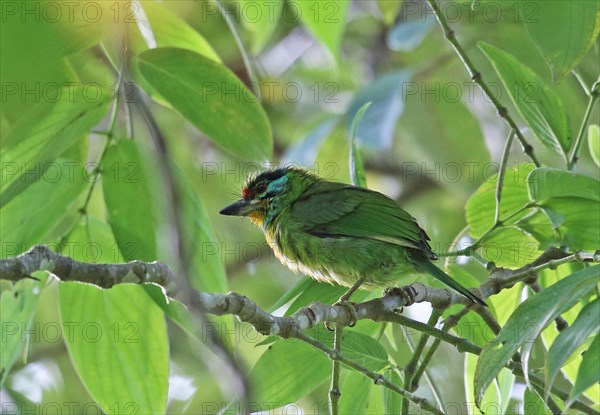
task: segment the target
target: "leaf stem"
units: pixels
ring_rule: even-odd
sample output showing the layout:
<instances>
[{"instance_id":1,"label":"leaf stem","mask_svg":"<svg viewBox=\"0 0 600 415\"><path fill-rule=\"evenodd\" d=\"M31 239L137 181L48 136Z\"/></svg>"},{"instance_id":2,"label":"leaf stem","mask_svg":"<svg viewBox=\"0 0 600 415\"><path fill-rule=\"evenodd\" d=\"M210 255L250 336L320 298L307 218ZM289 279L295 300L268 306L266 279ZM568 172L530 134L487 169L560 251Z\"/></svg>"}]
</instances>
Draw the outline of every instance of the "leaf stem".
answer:
<instances>
[{"instance_id":1,"label":"leaf stem","mask_svg":"<svg viewBox=\"0 0 600 415\"><path fill-rule=\"evenodd\" d=\"M590 91L588 103L577 137L568 160L567 167L569 170L573 171L578 160L578 154L580 150L594 107L600 95L600 77L592 87Z\"/></svg>"},{"instance_id":2,"label":"leaf stem","mask_svg":"<svg viewBox=\"0 0 600 415\"><path fill-rule=\"evenodd\" d=\"M508 221L526 210L536 206L535 202L529 202L517 210L513 212L501 220L495 220L494 224L490 226L490 228L483 233L479 239L475 241L472 245L462 249L456 251L452 251L440 253L436 254L440 257L449 257L468 256L472 256L476 254L476 250L481 247L481 246L493 231L502 226Z\"/></svg>"},{"instance_id":3,"label":"leaf stem","mask_svg":"<svg viewBox=\"0 0 600 415\"><path fill-rule=\"evenodd\" d=\"M526 140L520 131L516 123L508 111L507 108L501 105L498 99L490 90L483 80L481 73L477 70L469 57L457 39L454 32L449 26L443 14L435 0L427 0L435 15L444 33L445 37L452 46L463 63L470 75L472 80L480 87L493 104L499 116L504 119L509 126L515 132L524 152L538 168L540 164L535 155L533 148Z\"/></svg>"},{"instance_id":4,"label":"leaf stem","mask_svg":"<svg viewBox=\"0 0 600 415\"><path fill-rule=\"evenodd\" d=\"M590 89L587 86L580 73L575 69L574 68L571 72L578 82L585 93L588 97L591 95Z\"/></svg>"},{"instance_id":5,"label":"leaf stem","mask_svg":"<svg viewBox=\"0 0 600 415\"><path fill-rule=\"evenodd\" d=\"M470 249L475 250L483 244L493 231L502 226L508 221L512 219L516 216L528 209L532 208L536 204L532 202L529 202L517 210L513 212L501 220L496 221L488 230L484 232L478 240L474 242Z\"/></svg>"}]
</instances>

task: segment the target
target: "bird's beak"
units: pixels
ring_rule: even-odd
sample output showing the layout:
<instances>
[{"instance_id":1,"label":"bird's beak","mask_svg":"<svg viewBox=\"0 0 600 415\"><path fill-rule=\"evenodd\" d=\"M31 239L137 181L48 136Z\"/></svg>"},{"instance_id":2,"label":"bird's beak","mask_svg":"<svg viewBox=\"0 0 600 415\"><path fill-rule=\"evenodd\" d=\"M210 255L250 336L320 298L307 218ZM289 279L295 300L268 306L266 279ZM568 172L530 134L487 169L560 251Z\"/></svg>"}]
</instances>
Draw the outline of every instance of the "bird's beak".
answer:
<instances>
[{"instance_id":1,"label":"bird's beak","mask_svg":"<svg viewBox=\"0 0 600 415\"><path fill-rule=\"evenodd\" d=\"M222 209L219 213L223 215L238 216L246 216L257 208L257 201L252 201L240 200L229 205Z\"/></svg>"}]
</instances>

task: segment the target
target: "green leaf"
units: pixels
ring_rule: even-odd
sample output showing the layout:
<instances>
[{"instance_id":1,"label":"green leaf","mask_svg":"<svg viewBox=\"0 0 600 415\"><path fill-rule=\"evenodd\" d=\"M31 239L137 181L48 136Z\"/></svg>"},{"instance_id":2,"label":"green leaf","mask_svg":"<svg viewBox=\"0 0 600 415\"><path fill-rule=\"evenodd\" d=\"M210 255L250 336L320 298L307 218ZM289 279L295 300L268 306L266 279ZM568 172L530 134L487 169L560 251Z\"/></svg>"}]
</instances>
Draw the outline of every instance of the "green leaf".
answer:
<instances>
[{"instance_id":1,"label":"green leaf","mask_svg":"<svg viewBox=\"0 0 600 415\"><path fill-rule=\"evenodd\" d=\"M480 253L487 261L494 262L497 266L511 268L519 267L532 262L542 253L539 242L533 236L516 226L504 226L493 232L490 237L486 238L479 249Z\"/></svg>"},{"instance_id":2,"label":"green leaf","mask_svg":"<svg viewBox=\"0 0 600 415\"><path fill-rule=\"evenodd\" d=\"M369 415L369 399L371 391L373 388L373 381L362 374L355 371L349 371L341 388L341 395L339 405L339 414L360 414Z\"/></svg>"},{"instance_id":3,"label":"green leaf","mask_svg":"<svg viewBox=\"0 0 600 415\"><path fill-rule=\"evenodd\" d=\"M43 101L35 105L24 115L17 122L4 141L0 153L0 157L3 162L0 205L4 206L33 183L40 181L44 173L58 157L80 140L103 118L107 111L109 102L112 97L107 91L101 90L99 97L92 99L87 96L87 89L76 87L71 89L61 90L60 98L57 102Z\"/></svg>"},{"instance_id":4,"label":"green leaf","mask_svg":"<svg viewBox=\"0 0 600 415\"><path fill-rule=\"evenodd\" d=\"M523 409L525 414L532 415L552 415L551 411L549 410L544 402L541 398L536 392L531 390L530 388L526 388L524 394Z\"/></svg>"},{"instance_id":5,"label":"green leaf","mask_svg":"<svg viewBox=\"0 0 600 415\"><path fill-rule=\"evenodd\" d=\"M584 269L587 265L579 263L567 263L555 269L546 269L540 272L539 281L542 288L548 287L552 285L573 273ZM576 379L583 356L579 352L589 348L591 341L590 337L580 347L578 351L574 352L562 366L561 372L569 383L573 385ZM569 322L575 321L585 304L589 302L588 297L593 297L594 293L591 290L584 298L569 310L561 314L564 319ZM554 325L550 324L542 333L540 337L546 350L549 350L560 333L556 329ZM585 393L586 397L596 402L600 402L600 389L596 388L590 388Z\"/></svg>"},{"instance_id":6,"label":"green leaf","mask_svg":"<svg viewBox=\"0 0 600 415\"><path fill-rule=\"evenodd\" d=\"M349 359L373 371L379 371L388 365L388 356L384 347L376 340L372 337L359 332L348 329L343 331L342 344L342 354ZM333 340L330 345L333 347Z\"/></svg>"},{"instance_id":7,"label":"green leaf","mask_svg":"<svg viewBox=\"0 0 600 415\"><path fill-rule=\"evenodd\" d=\"M498 177L497 174L485 181L470 198L467 203L466 208L466 220L470 227L469 233L474 237L478 238L494 224L495 204L495 195ZM526 163L510 167L505 172L502 196L500 206L500 219L502 220L528 203L529 201L526 183L526 179L529 174L536 167L532 164Z\"/></svg>"},{"instance_id":8,"label":"green leaf","mask_svg":"<svg viewBox=\"0 0 600 415\"><path fill-rule=\"evenodd\" d=\"M482 347L489 339L488 328L478 313L468 313L460 319L453 330L458 335ZM454 263L448 266L447 273L457 282L466 287L479 286L479 281L473 275L469 273L467 268L458 265ZM462 306L457 305L446 309L441 317L444 319L453 314L459 312ZM490 301L486 300L490 310L493 314L495 310Z\"/></svg>"},{"instance_id":9,"label":"green leaf","mask_svg":"<svg viewBox=\"0 0 600 415\"><path fill-rule=\"evenodd\" d=\"M102 182L109 222L122 255L128 261L135 260L152 261L157 259L156 244L155 213L150 192L151 187L146 177L137 143L131 140L122 139L109 147L102 164Z\"/></svg>"},{"instance_id":10,"label":"green leaf","mask_svg":"<svg viewBox=\"0 0 600 415\"><path fill-rule=\"evenodd\" d=\"M174 108L222 148L238 156L248 160L265 160L272 154L272 135L268 119L257 99L240 81L234 74L225 67L205 57L187 50L171 48L159 48L146 51L140 55L138 64L142 75Z\"/></svg>"},{"instance_id":11,"label":"green leaf","mask_svg":"<svg viewBox=\"0 0 600 415\"><path fill-rule=\"evenodd\" d=\"M337 62L343 33L347 23L346 18L350 2L343 0L322 1L316 0L291 0L288 5L292 10L295 9L302 22L313 36L324 44Z\"/></svg>"},{"instance_id":12,"label":"green leaf","mask_svg":"<svg viewBox=\"0 0 600 415\"><path fill-rule=\"evenodd\" d=\"M88 214L87 218L76 225L69 234L61 254L71 257L75 260L83 262L104 263L122 263L124 260L119 250L110 226L105 222L94 216Z\"/></svg>"},{"instance_id":13,"label":"green leaf","mask_svg":"<svg viewBox=\"0 0 600 415\"><path fill-rule=\"evenodd\" d=\"M499 384L498 380L494 379L493 386L487 389L480 402L473 410L472 413L476 415L484 415L488 413L504 413L500 407L500 405L505 403L501 398ZM476 355L468 354L465 357L465 402L473 402L473 388L474 376L478 358ZM514 381L514 376L508 370L504 369L498 374L498 379L505 379L511 377Z\"/></svg>"},{"instance_id":14,"label":"green leaf","mask_svg":"<svg viewBox=\"0 0 600 415\"><path fill-rule=\"evenodd\" d=\"M596 124L591 124L588 129L588 143L590 155L597 166L600 167L600 126Z\"/></svg>"},{"instance_id":15,"label":"green leaf","mask_svg":"<svg viewBox=\"0 0 600 415\"><path fill-rule=\"evenodd\" d=\"M598 316L600 316L600 298L596 298L594 301L588 304L583 308L575 321L568 327L562 330L550 348L546 357L546 385L545 394L548 396L549 391L553 384L556 376L569 357L588 337L596 332L600 329L600 325L598 321Z\"/></svg>"},{"instance_id":16,"label":"green leaf","mask_svg":"<svg viewBox=\"0 0 600 415\"><path fill-rule=\"evenodd\" d=\"M155 47L171 47L185 49L195 52L211 59L216 62L221 62L220 58L210 44L199 32L194 29L186 22L162 4L152 1L143 1L141 4L149 22L153 37L156 43ZM136 52L140 53L152 45L142 48L135 48ZM142 19L137 19L138 27L141 31L140 24Z\"/></svg>"},{"instance_id":17,"label":"green leaf","mask_svg":"<svg viewBox=\"0 0 600 415\"><path fill-rule=\"evenodd\" d=\"M17 281L11 289L7 289L2 291L0 299L0 324L2 328L2 347L0 347L0 387L2 386L17 358L21 354L27 343L28 335L38 302L41 291L44 287L46 278L48 274L44 272L42 273L36 273L35 277L40 279L40 281L36 281L32 279L25 279Z\"/></svg>"},{"instance_id":18,"label":"green leaf","mask_svg":"<svg viewBox=\"0 0 600 415\"><path fill-rule=\"evenodd\" d=\"M534 19L524 19L529 34L544 57L552 71L554 81L557 82L577 66L587 51L593 44L600 31L600 9L597 1L564 0L551 2L545 1L537 1L531 4L535 6Z\"/></svg>"},{"instance_id":19,"label":"green leaf","mask_svg":"<svg viewBox=\"0 0 600 415\"><path fill-rule=\"evenodd\" d=\"M584 354L575 383L571 391L567 405L567 409L587 389L600 382L600 372L598 369L600 366L600 333L598 333L589 348Z\"/></svg>"},{"instance_id":20,"label":"green leaf","mask_svg":"<svg viewBox=\"0 0 600 415\"><path fill-rule=\"evenodd\" d=\"M251 46L253 54L258 54L264 47L275 30L283 9L284 1L256 0L243 0L242 5L242 22L246 29L252 34L251 41Z\"/></svg>"},{"instance_id":21,"label":"green leaf","mask_svg":"<svg viewBox=\"0 0 600 415\"><path fill-rule=\"evenodd\" d=\"M23 252L38 243L48 243L48 234L56 226L74 209L76 203L84 190L89 184L86 179L88 175L81 166L74 162L65 161L60 159L50 165L46 172L22 193L0 209L0 234L2 235L1 256L12 255Z\"/></svg>"},{"instance_id":22,"label":"green leaf","mask_svg":"<svg viewBox=\"0 0 600 415\"><path fill-rule=\"evenodd\" d=\"M352 122L352 125L350 137L351 141L350 150L350 168L352 183L356 186L367 187L366 176L360 153L357 144L357 134L360 123L365 113L371 105L370 101L361 107L356 113Z\"/></svg>"},{"instance_id":23,"label":"green leaf","mask_svg":"<svg viewBox=\"0 0 600 415\"><path fill-rule=\"evenodd\" d=\"M303 292L311 286L315 281L311 278L307 276L304 276L299 279L295 285L291 288L281 297L277 301L271 308L270 311L272 312L278 309L292 300L296 298Z\"/></svg>"},{"instance_id":24,"label":"green leaf","mask_svg":"<svg viewBox=\"0 0 600 415\"><path fill-rule=\"evenodd\" d=\"M328 378L331 373L331 363L325 354L311 346L299 340L294 341L286 340L277 340L262 354L249 374L249 378L252 382L253 388L253 401L263 404L267 402L274 403L279 407L298 400L304 397Z\"/></svg>"},{"instance_id":25,"label":"green leaf","mask_svg":"<svg viewBox=\"0 0 600 415\"><path fill-rule=\"evenodd\" d=\"M597 285L600 274L600 265L596 265L570 275L538 293L519 305L496 338L487 344L484 348L477 364L474 382L474 394L478 405L481 401L484 393L493 380L518 349L527 342L533 342L544 328L558 316L573 306L591 289Z\"/></svg>"},{"instance_id":26,"label":"green leaf","mask_svg":"<svg viewBox=\"0 0 600 415\"><path fill-rule=\"evenodd\" d=\"M105 412L134 413L164 413L166 408L169 372L169 350L166 326L163 312L146 294L143 287L129 284L119 284L108 290L103 290L91 285L66 282L59 285L60 307L65 343L77 372L90 394Z\"/></svg>"},{"instance_id":27,"label":"green leaf","mask_svg":"<svg viewBox=\"0 0 600 415\"><path fill-rule=\"evenodd\" d=\"M401 410L403 397L387 388L382 388L383 400L384 405L386 414L400 414ZM403 387L402 380L397 370L393 369L389 369L385 372L384 376L394 384L398 386Z\"/></svg>"},{"instance_id":28,"label":"green leaf","mask_svg":"<svg viewBox=\"0 0 600 415\"><path fill-rule=\"evenodd\" d=\"M207 292L227 292L229 289L224 265L222 261L215 232L210 219L202 202L189 179L185 175L177 166L172 165L178 184L180 197L178 214L183 225L182 235L186 248L191 255L190 272L191 281L197 289Z\"/></svg>"},{"instance_id":29,"label":"green leaf","mask_svg":"<svg viewBox=\"0 0 600 415\"><path fill-rule=\"evenodd\" d=\"M146 50L158 47L169 47L185 49L195 52L217 62L221 63L221 59L205 38L182 19L160 3L153 1L144 1L139 4L144 8L136 16L137 25L129 27L129 32L131 40L131 48L135 55L131 62L131 73L133 80L157 102L170 108L170 104L150 85L140 73L137 56ZM121 46L119 41L117 49L112 48L108 49L114 61L120 62Z\"/></svg>"},{"instance_id":30,"label":"green leaf","mask_svg":"<svg viewBox=\"0 0 600 415\"><path fill-rule=\"evenodd\" d=\"M109 9L102 9L102 5L98 2L88 9L86 5L71 5L61 2L49 4L43 1L32 1L25 3L2 3L2 24L0 28L0 48L2 55L0 62L0 72L2 76L2 106L8 121L14 122L22 118L31 107L43 102L50 103L55 100L56 94L69 95L67 91L60 91L61 86L82 84L67 63L65 58L91 47L101 40L103 22L93 21L92 15L97 11L103 16L109 16ZM38 121L34 118L29 118L30 123ZM65 88L72 90L76 88Z\"/></svg>"},{"instance_id":31,"label":"green leaf","mask_svg":"<svg viewBox=\"0 0 600 415\"><path fill-rule=\"evenodd\" d=\"M492 63L498 75L502 81L518 111L541 143L551 150L563 155L566 159L572 139L566 110L558 97L546 84L541 78L512 55L481 41L478 45Z\"/></svg>"},{"instance_id":32,"label":"green leaf","mask_svg":"<svg viewBox=\"0 0 600 415\"><path fill-rule=\"evenodd\" d=\"M579 198L554 198L544 202L543 206L546 213L552 212L551 215L556 216L560 215L562 222L557 222L556 239L560 245L569 247L572 250L597 250L600 237L600 205L597 201Z\"/></svg>"},{"instance_id":33,"label":"green leaf","mask_svg":"<svg viewBox=\"0 0 600 415\"><path fill-rule=\"evenodd\" d=\"M600 202L600 181L592 177L565 170L542 167L532 171L527 178L527 182L530 199L535 202L545 201L545 200L558 197L572 197L588 199Z\"/></svg>"},{"instance_id":34,"label":"green leaf","mask_svg":"<svg viewBox=\"0 0 600 415\"><path fill-rule=\"evenodd\" d=\"M185 305L179 301L167 296L163 287L155 284L143 284L142 286L147 294L165 313L170 319L189 335L202 342L206 342L209 335L206 330L207 326L198 324L193 315Z\"/></svg>"},{"instance_id":35,"label":"green leaf","mask_svg":"<svg viewBox=\"0 0 600 415\"><path fill-rule=\"evenodd\" d=\"M438 90L445 98L422 99L423 90L419 90L421 83L405 80L402 86L403 92L404 109L397 126L399 138L397 157L404 160L408 151L414 163L402 163L407 172L403 175L403 182L415 179L420 181L425 177L450 192L459 192L458 199L462 200L462 192L470 194L483 178L488 178L493 171L490 167L490 155L483 136L480 123L470 110L458 98L447 96ZM435 82L451 84L455 81L439 78ZM365 119L369 116L367 112Z\"/></svg>"}]
</instances>

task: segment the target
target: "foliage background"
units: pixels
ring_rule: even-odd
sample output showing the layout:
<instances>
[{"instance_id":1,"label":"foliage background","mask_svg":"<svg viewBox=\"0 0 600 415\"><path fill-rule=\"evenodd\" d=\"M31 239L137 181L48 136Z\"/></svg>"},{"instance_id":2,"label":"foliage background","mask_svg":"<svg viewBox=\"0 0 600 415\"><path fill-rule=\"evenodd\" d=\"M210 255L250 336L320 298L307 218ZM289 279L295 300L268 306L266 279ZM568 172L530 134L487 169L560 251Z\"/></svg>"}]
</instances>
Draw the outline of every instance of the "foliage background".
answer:
<instances>
[{"instance_id":1,"label":"foliage background","mask_svg":"<svg viewBox=\"0 0 600 415\"><path fill-rule=\"evenodd\" d=\"M206 1L128 2L75 2L72 16L63 2L17 2L2 0L2 213L2 257L16 255L38 242L61 247L64 254L90 262L160 259L177 268L187 268L193 286L208 291L241 293L270 310L301 279L275 261L260 233L249 224L216 214L236 196L246 175L270 163L297 163L333 180L349 182L349 130L354 114L365 102L374 102L357 130L369 187L394 197L427 230L438 253L470 241L463 228L470 223L472 237L480 237L494 221L493 182L481 188L497 172L509 130L479 88L470 82L466 69L446 40L425 1L223 2L230 26L215 3ZM3 322L24 324L3 326L3 347L16 337L17 352L2 358L15 363L2 386L1 401L21 408L78 402L76 413L96 401L107 411L133 413L141 408L154 413L164 411L168 373L168 413L210 413L232 399L222 363L203 343L169 322L138 286L99 292L90 287L50 283L15 321L5 317L14 307L6 294L39 292L36 284L27 280L13 287L2 281ZM560 149L561 138L575 140L589 100L579 81L590 88L600 74L597 38L600 18L596 1L552 2L552 8L533 1L440 2L446 18L486 82L493 85L544 165L565 169ZM593 251L598 248L598 202L582 198L558 202L563 221L553 229L550 216L536 215L490 240L504 250L481 252L485 258L512 269L530 262L550 244ZM267 387L269 402L294 402L307 413L326 413L328 359L298 344L275 343L271 352L289 363L266 357L270 368L297 373L315 367L305 381L290 384L291 395L278 384ZM475 362L443 344L428 368L434 386L424 383L416 393L447 404L473 402L471 377ZM74 341L66 341L63 321L106 324L95 349L106 366L127 355L114 355L129 334L136 340L137 360L153 363L111 380L122 397L103 389L116 367L83 384L79 377L94 370L88 339L76 329ZM217 329L227 338L246 368L252 368L269 346L259 344L264 338L229 318L214 318L204 330ZM561 105L548 109L542 124L564 123L558 152L538 140L536 128L515 109L529 98L549 100L546 87ZM515 139L510 151L505 187L505 204L527 201L525 178L532 168ZM169 226L171 198L158 154L167 154L181 195L179 216L189 263L181 264ZM532 79L518 72L519 83L504 85L477 42L485 42L513 55L517 63L532 69ZM369 413L383 412L388 396L379 389L345 370L343 397L361 398ZM404 366L419 335L389 327L381 341L392 365ZM510 413L532 397L520 381L507 380L485 398ZM576 172L595 178L581 194L597 192L598 167L590 156L600 139L586 132ZM521 283L492 302L502 325L527 292ZM452 268L453 275L473 285L484 280L488 272L475 261L463 261ZM552 325L534 345L530 368L543 368L545 349L554 337ZM293 305L336 299L339 293L329 287L314 287ZM569 389L582 359L575 357L555 384ZM543 287L581 267L569 265L542 274ZM405 312L415 319L426 321L430 310L416 305ZM475 318L472 342L484 344L485 327ZM376 336L380 326L363 322L354 331ZM168 50L161 56L146 51L155 46L186 49L195 53ZM165 149L159 148L149 114L164 137ZM98 160L103 164L101 181L91 188L89 177L96 177ZM127 74L121 94L113 101L119 74ZM161 78L161 71L170 61L176 77ZM563 317L572 323L585 300ZM588 390L587 397L598 403L598 384ZM20 169L32 169L30 183L19 178ZM240 81L255 91L260 100L252 100ZM32 328L27 343L22 335L29 323ZM590 114L592 123L598 123L598 107ZM488 189L485 201L472 197ZM569 189L567 178L556 186ZM518 97L512 102L507 87ZM358 401L345 408L360 408Z\"/></svg>"}]
</instances>

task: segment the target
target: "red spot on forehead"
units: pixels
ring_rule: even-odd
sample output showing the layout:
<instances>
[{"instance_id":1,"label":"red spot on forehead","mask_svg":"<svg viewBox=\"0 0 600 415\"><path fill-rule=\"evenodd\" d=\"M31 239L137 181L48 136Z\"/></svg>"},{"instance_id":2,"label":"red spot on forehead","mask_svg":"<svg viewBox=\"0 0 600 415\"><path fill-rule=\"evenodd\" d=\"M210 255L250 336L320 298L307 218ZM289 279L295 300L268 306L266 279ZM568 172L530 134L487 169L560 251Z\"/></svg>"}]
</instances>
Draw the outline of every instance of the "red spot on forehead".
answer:
<instances>
[{"instance_id":1,"label":"red spot on forehead","mask_svg":"<svg viewBox=\"0 0 600 415\"><path fill-rule=\"evenodd\" d=\"M253 191L246 187L243 187L242 190L242 195L243 199L249 199L253 197Z\"/></svg>"}]
</instances>

